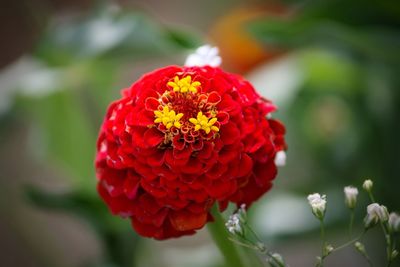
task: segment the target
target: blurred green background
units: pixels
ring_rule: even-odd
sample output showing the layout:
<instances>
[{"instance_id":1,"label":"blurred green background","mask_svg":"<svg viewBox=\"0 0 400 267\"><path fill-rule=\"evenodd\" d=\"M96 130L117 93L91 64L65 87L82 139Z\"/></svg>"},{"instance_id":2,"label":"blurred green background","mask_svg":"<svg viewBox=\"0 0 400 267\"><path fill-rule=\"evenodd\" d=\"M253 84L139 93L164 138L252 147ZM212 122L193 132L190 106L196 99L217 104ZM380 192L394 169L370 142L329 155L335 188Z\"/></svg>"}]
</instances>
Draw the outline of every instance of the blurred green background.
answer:
<instances>
[{"instance_id":1,"label":"blurred green background","mask_svg":"<svg viewBox=\"0 0 400 267\"><path fill-rule=\"evenodd\" d=\"M275 115L287 125L288 158L286 167L281 168L273 189L250 210L251 222L270 248L280 252L291 266L312 266L319 251L318 223L312 215L306 201L307 193L320 192L328 195L328 238L333 244L346 242L349 215L343 203L343 187L349 185L360 186L365 178L373 179L377 199L391 210L400 210L400 139L400 3L391 0L269 1L210 0L194 1L120 0L116 1L74 0L22 0L3 3L0 12L0 163L0 257L2 266L118 267L139 266L223 266L222 258L205 230L194 236L161 242L141 239L131 230L129 221L112 216L96 194L93 163L97 133L108 103L119 97L120 89L127 87L144 73L163 66L183 63L186 56L200 45L208 43L219 46L225 70L240 73L249 79L263 96L274 101L280 108ZM351 249L346 249L327 259L326 266L367 266L361 257ZM373 231L364 242L377 266L381 266L384 255L384 241L377 231ZM356 217L359 226L365 213L367 198L361 192Z\"/></svg>"}]
</instances>

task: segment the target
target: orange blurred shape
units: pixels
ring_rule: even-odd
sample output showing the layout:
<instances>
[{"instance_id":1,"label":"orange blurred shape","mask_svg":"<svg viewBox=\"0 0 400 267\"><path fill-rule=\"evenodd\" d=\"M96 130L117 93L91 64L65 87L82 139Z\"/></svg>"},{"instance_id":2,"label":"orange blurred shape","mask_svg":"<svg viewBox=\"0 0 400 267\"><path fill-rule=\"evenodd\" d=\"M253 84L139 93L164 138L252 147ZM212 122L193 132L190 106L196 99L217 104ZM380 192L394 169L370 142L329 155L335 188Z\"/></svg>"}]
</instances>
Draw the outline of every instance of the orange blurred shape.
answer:
<instances>
[{"instance_id":1,"label":"orange blurred shape","mask_svg":"<svg viewBox=\"0 0 400 267\"><path fill-rule=\"evenodd\" d=\"M260 7L246 7L234 8L225 15L219 18L214 25L211 26L211 30L209 36L213 44L219 47L224 67L229 70L244 73L253 68L260 63L274 59L284 53L284 50L279 48L262 44L246 30L246 25L258 19L262 19L266 17L272 17L283 18L287 16L289 9L282 4L274 4L264 5Z\"/></svg>"}]
</instances>

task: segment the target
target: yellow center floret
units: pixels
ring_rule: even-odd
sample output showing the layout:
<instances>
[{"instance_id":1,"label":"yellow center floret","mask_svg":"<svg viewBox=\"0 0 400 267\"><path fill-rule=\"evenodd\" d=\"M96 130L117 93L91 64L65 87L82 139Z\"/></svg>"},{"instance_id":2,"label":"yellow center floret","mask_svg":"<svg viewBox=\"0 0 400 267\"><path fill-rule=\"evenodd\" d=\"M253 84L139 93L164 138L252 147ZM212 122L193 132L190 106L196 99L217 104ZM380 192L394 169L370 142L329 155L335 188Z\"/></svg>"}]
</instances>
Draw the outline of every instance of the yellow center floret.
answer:
<instances>
[{"instance_id":1,"label":"yellow center floret","mask_svg":"<svg viewBox=\"0 0 400 267\"><path fill-rule=\"evenodd\" d=\"M156 110L155 109L154 113L156 117L154 121L156 123L163 123L164 126L168 129L169 129L173 126L177 127L175 128L179 128L181 127L181 123L179 121L183 116L185 114L181 113L176 114L175 110L170 110L168 106L164 106L162 111Z\"/></svg>"},{"instance_id":2,"label":"yellow center floret","mask_svg":"<svg viewBox=\"0 0 400 267\"><path fill-rule=\"evenodd\" d=\"M217 132L219 131L219 127L213 125L217 122L217 118L207 118L202 112L198 112L197 117L198 118L190 118L189 121L193 124L195 125L195 131L197 131L201 129L205 131L207 135L211 130Z\"/></svg>"},{"instance_id":3,"label":"yellow center floret","mask_svg":"<svg viewBox=\"0 0 400 267\"><path fill-rule=\"evenodd\" d=\"M189 75L181 79L177 76L174 77L174 81L171 81L166 84L171 87L172 87L174 92L188 93L187 92L197 93L198 89L198 88L201 84L200 82L196 81L192 82L192 77Z\"/></svg>"}]
</instances>

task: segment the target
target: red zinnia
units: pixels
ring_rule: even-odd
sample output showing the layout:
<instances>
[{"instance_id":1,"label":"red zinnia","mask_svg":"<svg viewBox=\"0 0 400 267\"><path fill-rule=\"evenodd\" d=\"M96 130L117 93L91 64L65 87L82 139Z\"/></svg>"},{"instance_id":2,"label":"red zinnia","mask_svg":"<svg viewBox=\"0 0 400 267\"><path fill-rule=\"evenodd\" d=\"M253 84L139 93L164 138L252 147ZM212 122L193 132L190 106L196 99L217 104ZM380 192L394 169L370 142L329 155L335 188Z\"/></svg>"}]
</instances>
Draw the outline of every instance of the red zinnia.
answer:
<instances>
[{"instance_id":1,"label":"red zinnia","mask_svg":"<svg viewBox=\"0 0 400 267\"><path fill-rule=\"evenodd\" d=\"M271 102L260 97L249 82L237 75L227 73L216 67L184 67L170 66L145 75L130 87L122 91L122 98L111 104L101 129L97 145L96 165L98 181L98 191L113 213L131 219L133 227L140 235L160 239L192 234L211 220L210 209L215 202L219 203L220 210L224 210L229 202L250 204L270 189L277 171L274 159L277 152L286 149L284 138L285 129L281 122L265 117L276 109Z\"/></svg>"}]
</instances>

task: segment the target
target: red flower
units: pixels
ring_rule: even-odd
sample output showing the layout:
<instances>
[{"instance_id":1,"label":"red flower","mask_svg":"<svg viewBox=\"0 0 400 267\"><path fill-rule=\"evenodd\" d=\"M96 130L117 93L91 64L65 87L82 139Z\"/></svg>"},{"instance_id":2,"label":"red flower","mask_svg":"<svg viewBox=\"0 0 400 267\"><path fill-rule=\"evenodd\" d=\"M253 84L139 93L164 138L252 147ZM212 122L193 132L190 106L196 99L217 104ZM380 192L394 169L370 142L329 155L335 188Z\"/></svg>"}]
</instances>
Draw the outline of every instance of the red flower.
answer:
<instances>
[{"instance_id":1,"label":"red flower","mask_svg":"<svg viewBox=\"0 0 400 267\"><path fill-rule=\"evenodd\" d=\"M122 98L110 105L100 132L97 147L96 167L99 193L114 214L130 218L134 229L142 236L164 239L192 234L213 219L209 212L215 201L219 203L220 210L224 210L229 202L250 204L270 189L277 172L274 160L276 152L287 149L284 139L285 128L281 123L265 116L277 109L271 102L260 97L249 82L239 76L224 72L219 68L207 67L182 67L172 66L157 70L144 76L130 87L122 91Z\"/></svg>"}]
</instances>

